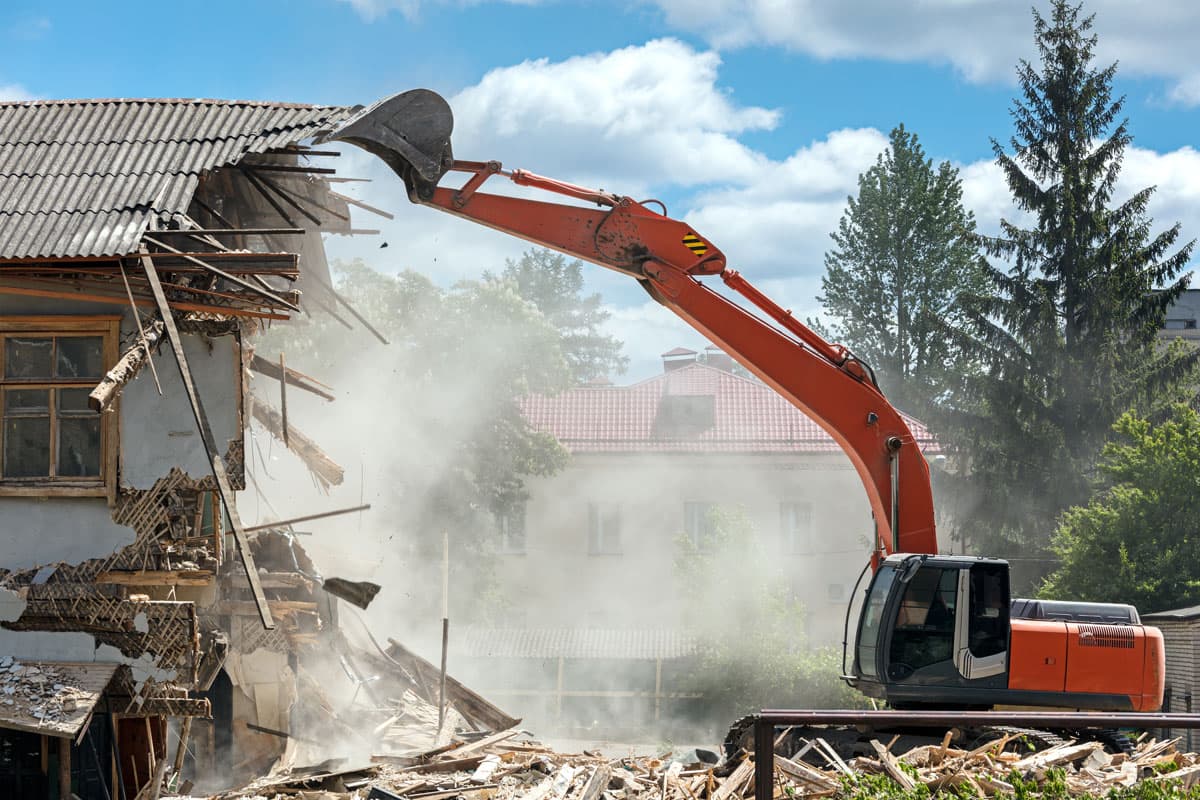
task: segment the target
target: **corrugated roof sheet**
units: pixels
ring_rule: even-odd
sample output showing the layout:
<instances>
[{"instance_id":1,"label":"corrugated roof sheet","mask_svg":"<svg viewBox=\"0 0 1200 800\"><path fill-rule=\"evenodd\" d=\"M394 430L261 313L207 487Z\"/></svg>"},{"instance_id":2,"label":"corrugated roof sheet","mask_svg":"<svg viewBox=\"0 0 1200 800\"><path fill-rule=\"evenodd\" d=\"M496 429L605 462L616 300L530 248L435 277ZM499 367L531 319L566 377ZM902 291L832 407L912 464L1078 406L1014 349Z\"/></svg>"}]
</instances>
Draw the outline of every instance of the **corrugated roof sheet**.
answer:
<instances>
[{"instance_id":1,"label":"corrugated roof sheet","mask_svg":"<svg viewBox=\"0 0 1200 800\"><path fill-rule=\"evenodd\" d=\"M202 172L240 161L245 155L301 141L343 119L351 110L343 107L197 99L21 101L0 103L0 259L124 255L134 251L152 216L186 212Z\"/></svg>"},{"instance_id":2,"label":"corrugated roof sheet","mask_svg":"<svg viewBox=\"0 0 1200 800\"><path fill-rule=\"evenodd\" d=\"M496 658L531 658L614 659L645 660L681 658L695 654L700 646L695 637L673 630L643 629L510 628L493 628L473 626L466 629L462 635L461 653L466 656Z\"/></svg>"},{"instance_id":3,"label":"corrugated roof sheet","mask_svg":"<svg viewBox=\"0 0 1200 800\"><path fill-rule=\"evenodd\" d=\"M810 418L764 383L706 365L690 364L629 386L583 386L555 395L530 395L520 402L526 418L534 428L552 434L572 453L652 452L665 453L841 453L841 447ZM712 424L695 435L677 438L662 437L662 427L655 424L666 396L712 396ZM936 441L919 419L903 415L924 452L941 452Z\"/></svg>"}]
</instances>

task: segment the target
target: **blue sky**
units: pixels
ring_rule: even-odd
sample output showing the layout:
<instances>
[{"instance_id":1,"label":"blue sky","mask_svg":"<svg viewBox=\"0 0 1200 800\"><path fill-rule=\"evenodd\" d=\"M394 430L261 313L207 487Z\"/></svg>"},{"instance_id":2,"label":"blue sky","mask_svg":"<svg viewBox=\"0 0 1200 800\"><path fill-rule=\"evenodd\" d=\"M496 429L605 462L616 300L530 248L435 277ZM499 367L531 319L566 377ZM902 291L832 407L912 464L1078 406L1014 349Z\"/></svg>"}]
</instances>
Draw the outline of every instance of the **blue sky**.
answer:
<instances>
[{"instance_id":1,"label":"blue sky","mask_svg":"<svg viewBox=\"0 0 1200 800\"><path fill-rule=\"evenodd\" d=\"M858 174L872 163L891 127L900 121L918 134L930 157L960 166L968 202L985 230L1012 211L992 159L989 137L1008 140L1014 64L1032 53L1032 26L1027 4L1003 0L612 0L605 2L446 0L318 0L182 3L8 2L0 31L0 97L199 96L345 104L366 103L397 91L424 85L448 96L457 116L455 147L458 157L487 159L639 197L659 197L724 249L732 264L798 313L816 314L822 252ZM1160 225L1180 220L1187 240L1200 232L1200 157L1191 146L1200 122L1200 60L1194 44L1200 12L1184 0L1134 4L1113 0L1093 0L1102 60L1120 59L1118 90L1126 94L1135 145L1128 159L1121 190L1159 185L1152 212ZM333 256L363 256L381 270L415 268L447 281L500 267L525 245L409 205L397 181L372 159L356 151L344 155L340 169L374 179L354 191L397 214L394 224L367 217L355 221L363 227L383 227L388 250L367 238L329 241ZM615 312L611 330L626 341L634 380L655 371L659 353L679 343L699 348L701 340L622 278L596 268L588 280Z\"/></svg>"}]
</instances>

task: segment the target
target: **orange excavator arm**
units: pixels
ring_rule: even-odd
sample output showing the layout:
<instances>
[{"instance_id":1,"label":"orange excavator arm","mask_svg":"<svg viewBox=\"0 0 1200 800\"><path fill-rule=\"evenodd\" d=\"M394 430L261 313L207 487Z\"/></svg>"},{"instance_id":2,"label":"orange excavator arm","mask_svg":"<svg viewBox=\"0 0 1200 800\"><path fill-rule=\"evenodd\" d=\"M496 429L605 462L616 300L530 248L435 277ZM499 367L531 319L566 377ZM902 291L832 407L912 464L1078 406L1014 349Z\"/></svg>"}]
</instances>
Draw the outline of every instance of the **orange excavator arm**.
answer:
<instances>
[{"instance_id":1,"label":"orange excavator arm","mask_svg":"<svg viewBox=\"0 0 1200 800\"><path fill-rule=\"evenodd\" d=\"M844 449L862 480L874 514L879 547L884 552L937 553L937 546L928 465L905 420L880 392L869 369L843 347L829 343L726 266L725 256L718 248L686 224L631 198L542 177L522 170L504 171L499 162L454 161L449 142L453 116L441 96L426 90L415 90L388 98L356 115L320 141L351 141L384 159L404 180L412 201L437 209L626 274L642 282L649 293L815 421ZM479 192L480 187L492 176L503 176L518 185L595 204L595 208ZM700 278L716 275L765 315L758 316L710 288ZM460 189L437 185L449 171L469 175Z\"/></svg>"}]
</instances>

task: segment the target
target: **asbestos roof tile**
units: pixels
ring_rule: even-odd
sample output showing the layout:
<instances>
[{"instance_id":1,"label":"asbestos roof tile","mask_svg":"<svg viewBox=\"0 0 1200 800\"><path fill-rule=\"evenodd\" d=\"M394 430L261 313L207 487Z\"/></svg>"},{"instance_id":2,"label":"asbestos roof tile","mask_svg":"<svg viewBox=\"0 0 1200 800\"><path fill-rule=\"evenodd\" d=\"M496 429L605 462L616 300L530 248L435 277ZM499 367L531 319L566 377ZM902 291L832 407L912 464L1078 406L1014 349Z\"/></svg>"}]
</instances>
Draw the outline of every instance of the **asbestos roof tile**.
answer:
<instances>
[{"instance_id":1,"label":"asbestos roof tile","mask_svg":"<svg viewBox=\"0 0 1200 800\"><path fill-rule=\"evenodd\" d=\"M240 161L244 156L304 140L342 120L351 110L343 107L240 101L164 99L142 100L110 100L0 102L0 259L123 255L134 251L153 211L166 215L187 211L201 174Z\"/></svg>"}]
</instances>

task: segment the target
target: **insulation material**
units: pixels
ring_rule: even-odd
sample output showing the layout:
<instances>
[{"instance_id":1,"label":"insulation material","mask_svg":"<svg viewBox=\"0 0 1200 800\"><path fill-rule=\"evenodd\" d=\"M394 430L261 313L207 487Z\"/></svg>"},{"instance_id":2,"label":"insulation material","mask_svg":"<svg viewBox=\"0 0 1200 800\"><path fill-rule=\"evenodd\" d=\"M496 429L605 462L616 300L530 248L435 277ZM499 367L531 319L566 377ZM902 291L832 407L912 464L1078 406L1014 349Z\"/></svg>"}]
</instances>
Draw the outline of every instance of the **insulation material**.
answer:
<instances>
[{"instance_id":1,"label":"insulation material","mask_svg":"<svg viewBox=\"0 0 1200 800\"><path fill-rule=\"evenodd\" d=\"M232 653L226 657L225 669L232 683L244 693L255 709L255 724L276 730L287 731L290 708L295 699L295 675L288 663L288 656L284 653L260 649L247 654Z\"/></svg>"}]
</instances>

